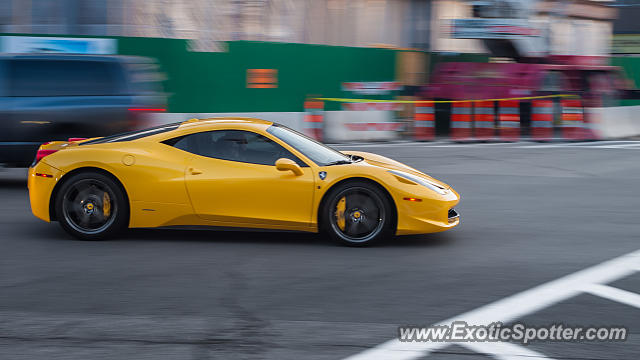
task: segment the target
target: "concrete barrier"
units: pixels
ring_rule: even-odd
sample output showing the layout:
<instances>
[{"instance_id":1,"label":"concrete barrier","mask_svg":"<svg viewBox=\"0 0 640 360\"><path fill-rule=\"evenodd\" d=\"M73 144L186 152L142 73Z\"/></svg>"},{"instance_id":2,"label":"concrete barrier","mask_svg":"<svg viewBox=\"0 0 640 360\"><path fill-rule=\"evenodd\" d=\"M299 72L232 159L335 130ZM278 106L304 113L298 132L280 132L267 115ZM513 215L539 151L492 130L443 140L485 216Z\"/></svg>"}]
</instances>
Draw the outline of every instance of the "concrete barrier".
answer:
<instances>
[{"instance_id":1,"label":"concrete barrier","mask_svg":"<svg viewBox=\"0 0 640 360\"><path fill-rule=\"evenodd\" d=\"M605 139L626 138L624 137L640 136L640 106L625 106L621 107L593 108L586 109L588 119L592 124L593 130L599 138Z\"/></svg>"},{"instance_id":2,"label":"concrete barrier","mask_svg":"<svg viewBox=\"0 0 640 360\"><path fill-rule=\"evenodd\" d=\"M396 140L400 137L399 132L401 124L393 121L393 113L389 111L374 111L326 111L324 120L325 124L325 142L371 141L381 141Z\"/></svg>"}]
</instances>

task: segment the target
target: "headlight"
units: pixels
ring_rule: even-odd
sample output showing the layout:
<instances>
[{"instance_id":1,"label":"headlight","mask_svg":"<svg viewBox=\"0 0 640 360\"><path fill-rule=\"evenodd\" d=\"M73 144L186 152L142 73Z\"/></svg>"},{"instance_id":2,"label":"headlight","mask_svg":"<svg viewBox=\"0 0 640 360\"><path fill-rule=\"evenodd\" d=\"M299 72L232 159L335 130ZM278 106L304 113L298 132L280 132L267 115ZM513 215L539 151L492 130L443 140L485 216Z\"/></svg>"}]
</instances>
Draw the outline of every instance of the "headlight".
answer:
<instances>
[{"instance_id":1,"label":"headlight","mask_svg":"<svg viewBox=\"0 0 640 360\"><path fill-rule=\"evenodd\" d=\"M424 186L430 189L439 194L444 195L447 193L447 189L442 186L430 181L427 179L404 172L395 170L388 170L388 172L416 183Z\"/></svg>"}]
</instances>

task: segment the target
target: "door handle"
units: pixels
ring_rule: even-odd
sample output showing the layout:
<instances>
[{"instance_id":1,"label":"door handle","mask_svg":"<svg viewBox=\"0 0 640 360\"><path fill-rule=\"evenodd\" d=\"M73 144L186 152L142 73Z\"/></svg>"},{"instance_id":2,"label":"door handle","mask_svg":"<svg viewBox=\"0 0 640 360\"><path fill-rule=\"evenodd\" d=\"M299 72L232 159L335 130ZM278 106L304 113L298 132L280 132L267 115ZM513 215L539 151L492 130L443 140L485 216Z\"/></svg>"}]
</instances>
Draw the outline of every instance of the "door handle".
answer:
<instances>
[{"instance_id":1,"label":"door handle","mask_svg":"<svg viewBox=\"0 0 640 360\"><path fill-rule=\"evenodd\" d=\"M197 175L202 174L202 171L198 169L194 168L189 168L188 170L191 175Z\"/></svg>"}]
</instances>

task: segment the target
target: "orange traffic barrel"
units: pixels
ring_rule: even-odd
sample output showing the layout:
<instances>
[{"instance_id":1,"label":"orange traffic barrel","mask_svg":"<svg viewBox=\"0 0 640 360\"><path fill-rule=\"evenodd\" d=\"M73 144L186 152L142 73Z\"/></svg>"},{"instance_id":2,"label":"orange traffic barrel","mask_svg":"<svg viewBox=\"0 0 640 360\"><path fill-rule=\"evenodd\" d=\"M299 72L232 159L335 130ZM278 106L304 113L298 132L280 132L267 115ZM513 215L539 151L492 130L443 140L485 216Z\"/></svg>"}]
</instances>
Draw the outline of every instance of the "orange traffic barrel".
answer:
<instances>
[{"instance_id":1,"label":"orange traffic barrel","mask_svg":"<svg viewBox=\"0 0 640 360\"><path fill-rule=\"evenodd\" d=\"M494 101L479 101L474 104L473 127L473 135L476 140L486 141L489 140L493 140L495 128L495 118Z\"/></svg>"},{"instance_id":2,"label":"orange traffic barrel","mask_svg":"<svg viewBox=\"0 0 640 360\"><path fill-rule=\"evenodd\" d=\"M415 140L422 141L434 140L435 136L435 108L433 102L421 102L415 103L414 120L414 136Z\"/></svg>"},{"instance_id":3,"label":"orange traffic barrel","mask_svg":"<svg viewBox=\"0 0 640 360\"><path fill-rule=\"evenodd\" d=\"M498 120L499 136L502 141L518 141L520 138L520 116L519 101L515 100L501 100L499 103L499 111Z\"/></svg>"},{"instance_id":4,"label":"orange traffic barrel","mask_svg":"<svg viewBox=\"0 0 640 360\"><path fill-rule=\"evenodd\" d=\"M536 141L550 141L553 137L553 100L533 100L531 104L531 138Z\"/></svg>"},{"instance_id":5,"label":"orange traffic barrel","mask_svg":"<svg viewBox=\"0 0 640 360\"><path fill-rule=\"evenodd\" d=\"M453 141L467 141L471 140L471 112L472 108L471 102L455 102L452 104L451 117L451 136L450 136Z\"/></svg>"},{"instance_id":6,"label":"orange traffic barrel","mask_svg":"<svg viewBox=\"0 0 640 360\"><path fill-rule=\"evenodd\" d=\"M304 110L305 112L303 122L303 129L306 135L315 139L319 141L323 141L323 121L324 105L322 101L314 100L306 100L304 104Z\"/></svg>"},{"instance_id":7,"label":"orange traffic barrel","mask_svg":"<svg viewBox=\"0 0 640 360\"><path fill-rule=\"evenodd\" d=\"M585 139L584 122L584 118L582 104L581 100L571 99L561 99L562 111L562 135L564 139L571 140L581 140Z\"/></svg>"}]
</instances>

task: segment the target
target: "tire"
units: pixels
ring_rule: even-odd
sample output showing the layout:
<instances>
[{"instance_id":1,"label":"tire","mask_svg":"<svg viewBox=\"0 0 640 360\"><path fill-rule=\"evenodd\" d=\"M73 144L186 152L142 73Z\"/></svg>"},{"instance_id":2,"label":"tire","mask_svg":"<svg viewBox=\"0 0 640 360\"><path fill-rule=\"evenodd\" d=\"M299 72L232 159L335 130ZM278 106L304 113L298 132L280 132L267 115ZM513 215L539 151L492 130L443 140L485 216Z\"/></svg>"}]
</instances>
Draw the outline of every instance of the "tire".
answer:
<instances>
[{"instance_id":1,"label":"tire","mask_svg":"<svg viewBox=\"0 0 640 360\"><path fill-rule=\"evenodd\" d=\"M55 209L58 221L64 230L78 239L87 240L103 240L114 236L128 226L129 214L129 206L123 190L119 184L110 177L98 172L82 172L72 176L63 183L56 196L55 203Z\"/></svg>"},{"instance_id":2,"label":"tire","mask_svg":"<svg viewBox=\"0 0 640 360\"><path fill-rule=\"evenodd\" d=\"M327 194L320 211L320 230L335 241L348 246L368 246L390 237L395 233L396 221L395 209L387 193L377 186L366 181L350 181L338 185Z\"/></svg>"}]
</instances>

